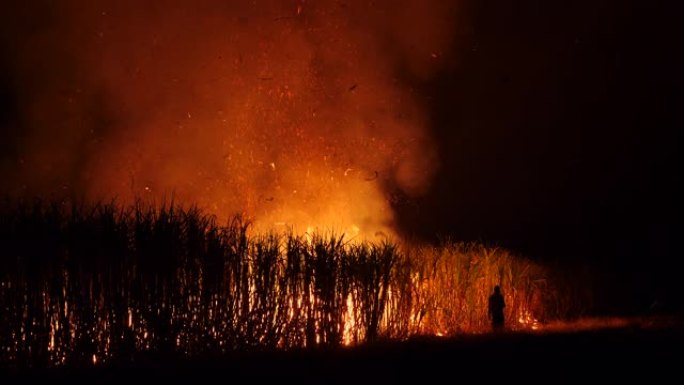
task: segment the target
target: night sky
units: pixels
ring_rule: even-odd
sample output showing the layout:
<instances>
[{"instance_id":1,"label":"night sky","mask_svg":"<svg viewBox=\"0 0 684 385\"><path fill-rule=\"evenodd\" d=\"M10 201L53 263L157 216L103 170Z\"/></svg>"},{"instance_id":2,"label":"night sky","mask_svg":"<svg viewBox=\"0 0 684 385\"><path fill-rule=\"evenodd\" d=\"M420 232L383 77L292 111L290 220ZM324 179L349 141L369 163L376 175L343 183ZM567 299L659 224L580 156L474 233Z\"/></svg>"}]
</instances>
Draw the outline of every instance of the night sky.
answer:
<instances>
[{"instance_id":1,"label":"night sky","mask_svg":"<svg viewBox=\"0 0 684 385\"><path fill-rule=\"evenodd\" d=\"M680 256L681 213L676 204L681 192L680 147L681 112L677 106L682 90L682 49L674 10L655 2L614 1L536 2L481 1L470 4L470 27L459 31L458 62L424 87L430 98L432 128L440 148L442 166L430 193L417 202L405 205L403 218L406 228L417 228L422 235L449 234L458 239L486 240L546 258L582 258L650 265L665 263Z\"/></svg>"},{"instance_id":2,"label":"night sky","mask_svg":"<svg viewBox=\"0 0 684 385\"><path fill-rule=\"evenodd\" d=\"M445 54L448 63L429 79L406 73L401 80L409 84L428 112L429 130L438 146L439 168L429 189L424 196L408 196L398 191L393 203L402 233L426 239L446 237L462 240L478 240L511 248L517 252L540 259L586 261L618 271L647 271L651 283L677 277L672 267L681 255L679 241L682 230L682 212L677 206L682 189L680 164L682 79L681 13L673 6L659 1L504 1L480 0L463 2L452 42ZM17 156L16 140L23 135L21 117L23 91L11 56L16 52L14 29L2 29L0 48L0 139L3 159Z\"/></svg>"}]
</instances>

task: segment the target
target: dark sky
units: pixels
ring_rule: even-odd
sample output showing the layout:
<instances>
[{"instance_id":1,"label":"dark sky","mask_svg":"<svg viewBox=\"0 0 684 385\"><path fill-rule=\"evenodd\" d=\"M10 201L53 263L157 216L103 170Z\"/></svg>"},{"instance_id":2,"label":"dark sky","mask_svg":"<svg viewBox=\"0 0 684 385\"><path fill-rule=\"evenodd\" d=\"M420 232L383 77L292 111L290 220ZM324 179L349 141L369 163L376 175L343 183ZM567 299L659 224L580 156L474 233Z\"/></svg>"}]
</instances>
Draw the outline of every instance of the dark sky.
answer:
<instances>
[{"instance_id":1,"label":"dark sky","mask_svg":"<svg viewBox=\"0 0 684 385\"><path fill-rule=\"evenodd\" d=\"M408 79L427 108L431 131L439 147L440 168L431 188L424 197L397 199L395 205L403 232L428 239L447 236L462 240L479 240L512 248L521 253L535 257L565 260L588 260L633 270L644 264L666 272L681 255L679 241L682 230L682 211L676 207L682 190L680 165L682 70L681 14L674 5L656 1L584 1L476 0L463 2L461 24L455 27L450 62L432 79ZM0 120L3 157L13 157L11 142L22 135L18 121L21 101L14 72L10 65L14 39L4 29L0 62ZM41 27L27 24L26 29Z\"/></svg>"},{"instance_id":2,"label":"dark sky","mask_svg":"<svg viewBox=\"0 0 684 385\"><path fill-rule=\"evenodd\" d=\"M660 2L612 1L489 1L471 2L471 24L458 40L461 59L426 87L431 97L432 126L440 148L442 166L430 193L418 202L401 206L403 223L427 238L446 233L458 239L482 240L507 246L533 256L597 260L626 268L670 265L681 256L682 211L676 207L682 191L681 146L682 54L679 11Z\"/></svg>"}]
</instances>

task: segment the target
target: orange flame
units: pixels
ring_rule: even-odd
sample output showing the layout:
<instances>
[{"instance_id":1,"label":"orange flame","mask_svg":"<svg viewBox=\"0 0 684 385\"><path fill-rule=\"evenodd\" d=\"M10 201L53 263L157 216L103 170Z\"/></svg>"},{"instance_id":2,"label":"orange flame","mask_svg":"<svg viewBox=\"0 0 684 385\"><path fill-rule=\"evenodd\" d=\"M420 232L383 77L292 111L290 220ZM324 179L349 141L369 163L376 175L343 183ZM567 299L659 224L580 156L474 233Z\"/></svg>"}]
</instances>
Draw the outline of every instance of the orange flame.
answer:
<instances>
[{"instance_id":1,"label":"orange flame","mask_svg":"<svg viewBox=\"0 0 684 385\"><path fill-rule=\"evenodd\" d=\"M97 0L83 4L58 3L51 10L57 30L80 31L70 35L48 29L49 37L31 40L32 56L21 55L19 68L43 68L37 64L62 60L65 68L78 68L68 85L60 78L43 84L25 112L30 132L13 185L15 191L34 194L47 192L100 199L115 197L121 201L174 199L188 205L197 204L223 219L239 213L253 219L258 229L316 228L369 236L391 233L393 217L386 188L398 188L412 195L425 190L434 171L436 156L426 126L426 115L420 98L406 79L428 79L444 64L455 13L449 2L413 0L383 1L280 1L240 2L206 1L199 5L179 0L165 1L163 11L156 5L132 1ZM67 57L51 57L53 44Z\"/></svg>"}]
</instances>

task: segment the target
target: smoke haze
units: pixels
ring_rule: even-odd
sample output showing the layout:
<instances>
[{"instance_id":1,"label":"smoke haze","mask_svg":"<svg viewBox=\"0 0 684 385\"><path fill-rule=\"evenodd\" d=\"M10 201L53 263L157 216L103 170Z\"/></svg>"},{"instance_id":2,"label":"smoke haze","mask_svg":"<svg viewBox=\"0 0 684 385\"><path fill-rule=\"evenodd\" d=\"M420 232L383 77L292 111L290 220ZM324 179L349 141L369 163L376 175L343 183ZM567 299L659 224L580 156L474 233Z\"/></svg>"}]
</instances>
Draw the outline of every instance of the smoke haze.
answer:
<instances>
[{"instance_id":1,"label":"smoke haze","mask_svg":"<svg viewBox=\"0 0 684 385\"><path fill-rule=\"evenodd\" d=\"M2 50L9 75L1 88L15 103L0 121L4 130L2 172L10 177L6 190L14 196L53 195L96 200L114 198L127 202L137 197L154 200L172 196L177 202L197 204L222 218L243 212L263 225L318 226L373 231L391 228L393 218L387 192L395 188L409 195L424 193L438 165L422 101L410 86L411 81L427 80L439 70L450 39L455 10L450 2L409 0L395 1L269 1L134 1L36 2L3 5Z\"/></svg>"}]
</instances>

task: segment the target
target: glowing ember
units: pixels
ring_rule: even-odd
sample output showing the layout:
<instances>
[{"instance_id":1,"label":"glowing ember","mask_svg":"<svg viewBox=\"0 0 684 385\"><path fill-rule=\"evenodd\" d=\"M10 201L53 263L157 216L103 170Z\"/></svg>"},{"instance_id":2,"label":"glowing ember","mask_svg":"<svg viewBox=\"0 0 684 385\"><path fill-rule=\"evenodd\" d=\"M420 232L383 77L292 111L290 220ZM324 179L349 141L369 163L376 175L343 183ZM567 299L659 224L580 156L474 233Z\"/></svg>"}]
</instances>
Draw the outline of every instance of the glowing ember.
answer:
<instances>
[{"instance_id":1,"label":"glowing ember","mask_svg":"<svg viewBox=\"0 0 684 385\"><path fill-rule=\"evenodd\" d=\"M343 344L348 346L353 344L356 341L355 337L354 332L357 328L356 321L354 314L354 305L351 293L347 297L345 305L346 310L345 315L344 321Z\"/></svg>"},{"instance_id":2,"label":"glowing ember","mask_svg":"<svg viewBox=\"0 0 684 385\"><path fill-rule=\"evenodd\" d=\"M540 330L541 324L537 319L533 317L532 313L526 309L521 309L520 314L518 318L518 323L524 327L533 330Z\"/></svg>"}]
</instances>

